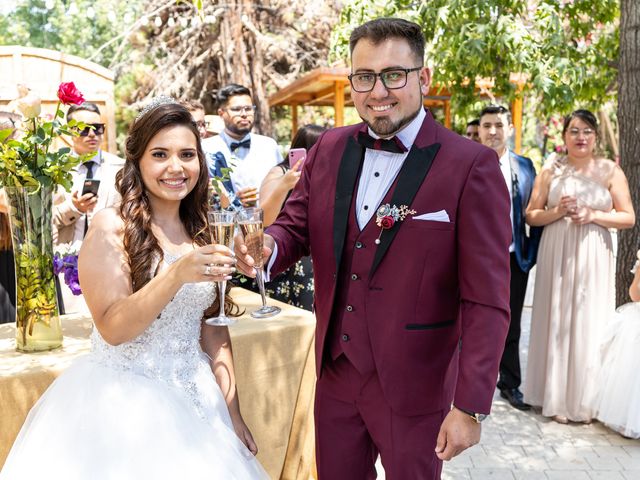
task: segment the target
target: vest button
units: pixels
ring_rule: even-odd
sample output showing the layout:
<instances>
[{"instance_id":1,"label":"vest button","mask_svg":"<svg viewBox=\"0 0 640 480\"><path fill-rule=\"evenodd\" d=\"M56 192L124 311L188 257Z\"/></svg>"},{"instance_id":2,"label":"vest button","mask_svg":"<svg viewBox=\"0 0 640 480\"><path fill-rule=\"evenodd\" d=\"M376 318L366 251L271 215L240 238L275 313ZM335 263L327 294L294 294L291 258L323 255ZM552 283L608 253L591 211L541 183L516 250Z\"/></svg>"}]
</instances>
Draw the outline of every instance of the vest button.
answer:
<instances>
[{"instance_id":1,"label":"vest button","mask_svg":"<svg viewBox=\"0 0 640 480\"><path fill-rule=\"evenodd\" d=\"M349 305L346 308L346 309L348 312L352 312L353 310L353 306Z\"/></svg>"},{"instance_id":2,"label":"vest button","mask_svg":"<svg viewBox=\"0 0 640 480\"><path fill-rule=\"evenodd\" d=\"M363 248L363 244L361 242L358 241L355 243L355 247L358 249Z\"/></svg>"},{"instance_id":3,"label":"vest button","mask_svg":"<svg viewBox=\"0 0 640 480\"><path fill-rule=\"evenodd\" d=\"M354 280L358 280L358 278L359 278L357 274L355 274L355 273L351 275L351 279Z\"/></svg>"},{"instance_id":4,"label":"vest button","mask_svg":"<svg viewBox=\"0 0 640 480\"><path fill-rule=\"evenodd\" d=\"M343 334L342 336L342 340L346 342L349 341L349 337L350 338L348 334Z\"/></svg>"}]
</instances>

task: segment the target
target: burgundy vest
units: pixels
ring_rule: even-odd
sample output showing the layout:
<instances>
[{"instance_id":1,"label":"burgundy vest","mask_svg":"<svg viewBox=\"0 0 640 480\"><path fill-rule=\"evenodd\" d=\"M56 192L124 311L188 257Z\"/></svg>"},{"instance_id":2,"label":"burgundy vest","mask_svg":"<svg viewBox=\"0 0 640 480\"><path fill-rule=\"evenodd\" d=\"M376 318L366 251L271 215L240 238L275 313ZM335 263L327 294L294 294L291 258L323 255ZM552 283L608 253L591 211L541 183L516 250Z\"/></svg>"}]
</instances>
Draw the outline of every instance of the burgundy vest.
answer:
<instances>
[{"instance_id":1,"label":"burgundy vest","mask_svg":"<svg viewBox=\"0 0 640 480\"><path fill-rule=\"evenodd\" d=\"M356 217L355 207L358 185L356 185L349 212L347 228L340 266L337 278L336 294L328 336L329 351L331 358L335 360L340 354L344 354L356 369L363 375L373 372L375 368L369 335L366 312L366 300L369 287L369 275L377 246L375 242L381 232L381 228L377 226L375 213L361 232ZM384 197L382 203L389 203L397 182L396 178ZM369 205L370 209L378 210L379 205Z\"/></svg>"}]
</instances>

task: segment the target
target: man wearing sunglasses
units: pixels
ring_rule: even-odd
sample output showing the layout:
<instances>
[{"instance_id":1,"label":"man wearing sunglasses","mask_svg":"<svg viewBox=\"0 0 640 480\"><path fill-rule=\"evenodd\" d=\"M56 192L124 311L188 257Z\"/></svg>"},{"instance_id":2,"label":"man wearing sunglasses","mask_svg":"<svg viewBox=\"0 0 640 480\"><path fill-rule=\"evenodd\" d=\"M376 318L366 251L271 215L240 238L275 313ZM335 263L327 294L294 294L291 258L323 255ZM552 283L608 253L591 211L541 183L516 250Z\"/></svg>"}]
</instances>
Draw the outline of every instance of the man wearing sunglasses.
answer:
<instances>
[{"instance_id":1,"label":"man wearing sunglasses","mask_svg":"<svg viewBox=\"0 0 640 480\"><path fill-rule=\"evenodd\" d=\"M72 136L73 152L77 155L94 154L93 158L77 167L73 173L73 185L70 194L63 190L59 191L54 199L54 212L53 216L54 232L54 244L70 243L83 240L91 218L97 211L117 203L119 196L115 189L115 174L124 166L124 161L118 157L101 150L105 129L105 125L101 117L100 111L95 103L85 102L80 105L72 105L67 112L67 121L74 120L87 125L82 129L77 129L79 136ZM97 193L82 193L88 190L92 190Z\"/></svg>"},{"instance_id":2,"label":"man wearing sunglasses","mask_svg":"<svg viewBox=\"0 0 640 480\"><path fill-rule=\"evenodd\" d=\"M326 131L310 151L300 179L275 223L265 233L265 254L272 253L267 265L271 275L281 272L310 251L314 264L317 378L315 407L317 467L320 480L375 479L374 463L379 453L388 479L439 479L443 460L448 460L479 441L482 421L490 411L500 359L509 322L509 246L511 239L508 192L494 150L466 139L439 125L422 103L430 88L431 73L424 65L425 41L421 26L401 19L379 18L358 27L351 33L351 97L363 123ZM239 270L251 276L253 262L239 236L235 239Z\"/></svg>"},{"instance_id":3,"label":"man wearing sunglasses","mask_svg":"<svg viewBox=\"0 0 640 480\"><path fill-rule=\"evenodd\" d=\"M220 134L204 140L201 145L206 154L211 176L223 177L223 168L231 168L230 179L223 183L229 198L222 201L223 207L230 202L237 207L255 206L258 200L258 189L271 168L283 161L277 142L271 138L251 132L255 122L256 107L253 102L250 90L242 85L230 84L220 89L217 96L218 113L224 122L225 128Z\"/></svg>"}]
</instances>

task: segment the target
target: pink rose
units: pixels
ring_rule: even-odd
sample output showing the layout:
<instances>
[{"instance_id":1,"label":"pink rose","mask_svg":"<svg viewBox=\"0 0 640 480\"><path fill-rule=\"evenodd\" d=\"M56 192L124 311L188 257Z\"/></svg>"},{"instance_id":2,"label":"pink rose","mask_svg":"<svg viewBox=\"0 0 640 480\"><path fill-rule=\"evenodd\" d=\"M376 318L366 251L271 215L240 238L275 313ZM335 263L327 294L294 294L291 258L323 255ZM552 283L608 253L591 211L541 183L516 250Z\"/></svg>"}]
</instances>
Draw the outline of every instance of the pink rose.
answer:
<instances>
[{"instance_id":1,"label":"pink rose","mask_svg":"<svg viewBox=\"0 0 640 480\"><path fill-rule=\"evenodd\" d=\"M73 82L64 82L60 84L57 95L61 103L67 105L74 104L78 105L82 104L85 100L83 97L82 93L78 90Z\"/></svg>"},{"instance_id":2,"label":"pink rose","mask_svg":"<svg viewBox=\"0 0 640 480\"><path fill-rule=\"evenodd\" d=\"M381 220L381 228L385 229L389 229L392 228L395 222L392 216L384 216Z\"/></svg>"}]
</instances>

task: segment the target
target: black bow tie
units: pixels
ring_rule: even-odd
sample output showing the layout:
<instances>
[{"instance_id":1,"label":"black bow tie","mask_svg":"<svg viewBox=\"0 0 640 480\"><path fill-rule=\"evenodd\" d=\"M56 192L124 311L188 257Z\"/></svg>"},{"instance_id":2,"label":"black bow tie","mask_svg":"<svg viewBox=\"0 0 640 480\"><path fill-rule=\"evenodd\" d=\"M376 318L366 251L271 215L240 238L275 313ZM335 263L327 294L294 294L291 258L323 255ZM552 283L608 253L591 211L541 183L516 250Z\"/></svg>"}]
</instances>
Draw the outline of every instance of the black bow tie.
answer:
<instances>
[{"instance_id":1,"label":"black bow tie","mask_svg":"<svg viewBox=\"0 0 640 480\"><path fill-rule=\"evenodd\" d=\"M238 148L244 147L246 148L250 148L251 143L251 139L248 139L241 142L233 142L230 144L230 148L231 152L235 152Z\"/></svg>"},{"instance_id":2,"label":"black bow tie","mask_svg":"<svg viewBox=\"0 0 640 480\"><path fill-rule=\"evenodd\" d=\"M374 138L366 132L358 132L358 143L367 148L395 153L403 153L407 151L407 149L402 143L396 135L390 139Z\"/></svg>"}]
</instances>

